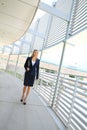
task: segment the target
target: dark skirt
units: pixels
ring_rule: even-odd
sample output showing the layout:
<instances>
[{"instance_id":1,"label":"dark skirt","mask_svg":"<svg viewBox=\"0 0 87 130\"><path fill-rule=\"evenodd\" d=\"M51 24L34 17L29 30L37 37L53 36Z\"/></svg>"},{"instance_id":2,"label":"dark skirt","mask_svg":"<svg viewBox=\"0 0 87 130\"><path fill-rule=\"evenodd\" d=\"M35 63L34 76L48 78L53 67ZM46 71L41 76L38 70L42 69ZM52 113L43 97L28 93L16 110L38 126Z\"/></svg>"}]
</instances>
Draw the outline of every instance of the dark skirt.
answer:
<instances>
[{"instance_id":1,"label":"dark skirt","mask_svg":"<svg viewBox=\"0 0 87 130\"><path fill-rule=\"evenodd\" d=\"M26 71L24 77L24 86L28 86L33 87L34 82L35 78L35 76L30 74L29 71Z\"/></svg>"}]
</instances>

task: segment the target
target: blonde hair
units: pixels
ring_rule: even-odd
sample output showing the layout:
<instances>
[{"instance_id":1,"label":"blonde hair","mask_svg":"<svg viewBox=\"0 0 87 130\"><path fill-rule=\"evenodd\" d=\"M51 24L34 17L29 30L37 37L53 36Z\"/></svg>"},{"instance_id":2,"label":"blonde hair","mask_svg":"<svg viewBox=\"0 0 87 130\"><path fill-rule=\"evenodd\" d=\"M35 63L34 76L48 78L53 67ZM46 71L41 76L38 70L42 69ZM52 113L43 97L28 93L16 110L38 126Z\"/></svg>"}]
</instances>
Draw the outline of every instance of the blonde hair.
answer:
<instances>
[{"instance_id":1,"label":"blonde hair","mask_svg":"<svg viewBox=\"0 0 87 130\"><path fill-rule=\"evenodd\" d=\"M34 52L39 50L36 49L34 50L33 51L33 52L31 56L32 58L34 56Z\"/></svg>"}]
</instances>

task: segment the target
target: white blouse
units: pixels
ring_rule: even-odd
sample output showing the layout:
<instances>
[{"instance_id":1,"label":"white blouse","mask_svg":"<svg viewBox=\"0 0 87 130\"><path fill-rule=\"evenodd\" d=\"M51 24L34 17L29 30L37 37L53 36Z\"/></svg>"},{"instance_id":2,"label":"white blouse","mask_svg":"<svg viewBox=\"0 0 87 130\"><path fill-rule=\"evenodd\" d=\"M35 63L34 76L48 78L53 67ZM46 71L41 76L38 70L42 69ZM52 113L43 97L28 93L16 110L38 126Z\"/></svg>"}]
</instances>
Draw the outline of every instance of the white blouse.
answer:
<instances>
[{"instance_id":1,"label":"white blouse","mask_svg":"<svg viewBox=\"0 0 87 130\"><path fill-rule=\"evenodd\" d=\"M34 66L35 62L36 61L32 61L32 65Z\"/></svg>"}]
</instances>

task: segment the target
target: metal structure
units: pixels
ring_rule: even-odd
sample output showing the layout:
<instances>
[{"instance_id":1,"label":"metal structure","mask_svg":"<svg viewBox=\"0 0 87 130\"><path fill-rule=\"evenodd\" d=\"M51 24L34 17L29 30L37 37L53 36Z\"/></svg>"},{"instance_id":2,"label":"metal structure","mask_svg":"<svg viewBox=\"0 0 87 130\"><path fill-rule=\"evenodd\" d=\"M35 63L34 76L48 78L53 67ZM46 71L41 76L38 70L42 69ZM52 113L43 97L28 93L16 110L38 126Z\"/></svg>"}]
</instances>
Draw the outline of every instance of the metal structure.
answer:
<instances>
[{"instance_id":1,"label":"metal structure","mask_svg":"<svg viewBox=\"0 0 87 130\"><path fill-rule=\"evenodd\" d=\"M87 111L87 83L86 81L87 77L82 76L74 75L75 77L73 79L69 77L69 75L61 73L62 64L64 55L64 52L66 48L67 40L68 39L80 32L87 29L87 0L58 0L58 2L56 2L55 6L50 7L43 3L39 3L39 8L47 12L47 13L38 20L36 22L32 23L30 27L23 37L20 40L20 41L0 49L0 53L1 51L3 55L6 51L8 55L6 70L10 70L10 63L9 65L10 57L15 55L17 58L13 71L23 74L23 68L19 67L21 55L24 55L26 59L25 55L29 55L32 51L32 50L37 49L41 52L40 58L41 58L43 54L43 50L44 50L58 44L63 44L61 57L60 62L58 69L58 73L57 74L53 74L45 72L40 71L40 78L38 84L38 86L35 86L35 90L41 95L52 109L53 109L64 124L66 126L67 130L86 130L87 128ZM82 77L83 81L80 81Z\"/></svg>"},{"instance_id":2,"label":"metal structure","mask_svg":"<svg viewBox=\"0 0 87 130\"><path fill-rule=\"evenodd\" d=\"M82 76L76 75L72 75L75 77L73 78L69 77L69 75L67 74L61 74L59 79L59 83L58 86L59 86L57 91L55 100L54 104L52 103L54 98L55 87L57 76L57 74L54 74L45 72L41 72L40 75L39 82L39 86L36 88L35 86L36 91L43 97L50 107L55 111L58 116L62 121L65 125L68 130L86 130L87 128L87 121L86 123L87 115L86 113L87 109L87 82L84 80L87 80L87 77L84 76L80 77ZM83 78L84 81L81 81L81 78Z\"/></svg>"}]
</instances>

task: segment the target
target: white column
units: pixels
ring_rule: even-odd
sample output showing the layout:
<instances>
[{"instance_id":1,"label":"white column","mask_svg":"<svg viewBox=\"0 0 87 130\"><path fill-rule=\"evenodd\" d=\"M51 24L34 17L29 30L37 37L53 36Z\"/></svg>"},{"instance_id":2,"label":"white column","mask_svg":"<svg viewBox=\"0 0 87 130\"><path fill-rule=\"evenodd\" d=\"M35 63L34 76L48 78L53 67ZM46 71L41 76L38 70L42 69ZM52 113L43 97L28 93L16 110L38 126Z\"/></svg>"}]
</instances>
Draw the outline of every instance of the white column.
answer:
<instances>
[{"instance_id":1,"label":"white column","mask_svg":"<svg viewBox=\"0 0 87 130\"><path fill-rule=\"evenodd\" d=\"M31 54L29 53L33 51L33 46L35 41L36 35L33 34L31 42L29 51L28 55ZM39 22L39 18L37 21L34 29L34 33L36 33L38 29Z\"/></svg>"},{"instance_id":2,"label":"white column","mask_svg":"<svg viewBox=\"0 0 87 130\"><path fill-rule=\"evenodd\" d=\"M70 21L72 15L73 7L74 2L72 2L71 10L69 20L67 23L67 26L65 40L62 42L64 42L63 46L62 53L60 61L60 64L58 70L57 80L56 81L54 94L52 103L51 107L53 107L57 94L57 91L59 87L58 87L60 75L63 61L65 49L66 48L66 44L67 42L66 41L68 37L69 33Z\"/></svg>"},{"instance_id":3,"label":"white column","mask_svg":"<svg viewBox=\"0 0 87 130\"><path fill-rule=\"evenodd\" d=\"M23 44L21 42L21 45L19 47L19 51L16 63L15 68L15 75L16 75L18 62L19 60L19 58L21 51Z\"/></svg>"},{"instance_id":4,"label":"white column","mask_svg":"<svg viewBox=\"0 0 87 130\"><path fill-rule=\"evenodd\" d=\"M9 63L10 57L12 53L14 48L14 44L13 44L9 55L8 58L6 67L6 71L7 71Z\"/></svg>"}]
</instances>

